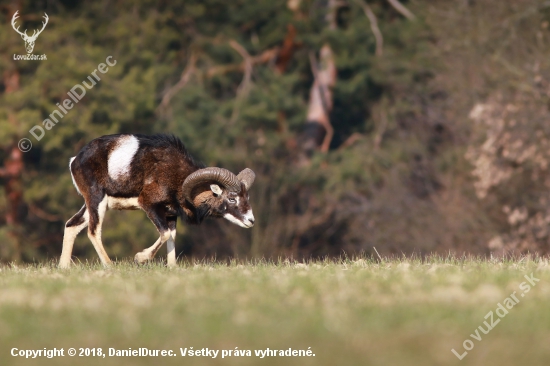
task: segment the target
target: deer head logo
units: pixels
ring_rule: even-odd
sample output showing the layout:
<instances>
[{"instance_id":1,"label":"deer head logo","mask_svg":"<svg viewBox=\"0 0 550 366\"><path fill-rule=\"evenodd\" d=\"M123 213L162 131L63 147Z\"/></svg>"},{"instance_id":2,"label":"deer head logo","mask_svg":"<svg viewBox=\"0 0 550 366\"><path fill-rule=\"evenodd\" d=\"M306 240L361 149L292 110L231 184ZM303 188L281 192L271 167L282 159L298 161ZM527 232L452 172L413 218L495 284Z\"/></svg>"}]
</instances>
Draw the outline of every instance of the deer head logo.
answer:
<instances>
[{"instance_id":1,"label":"deer head logo","mask_svg":"<svg viewBox=\"0 0 550 366\"><path fill-rule=\"evenodd\" d=\"M46 12L44 16L45 21L41 23L43 24L42 29L37 32L35 29L33 33L30 37L26 34L27 30L26 29L23 33L19 31L19 27L16 28L15 24L16 20L19 16L17 10L12 18L11 24L13 28L17 33L21 35L25 43L25 47L28 54L32 53L36 40L39 35L44 29L49 19Z\"/></svg>"}]
</instances>

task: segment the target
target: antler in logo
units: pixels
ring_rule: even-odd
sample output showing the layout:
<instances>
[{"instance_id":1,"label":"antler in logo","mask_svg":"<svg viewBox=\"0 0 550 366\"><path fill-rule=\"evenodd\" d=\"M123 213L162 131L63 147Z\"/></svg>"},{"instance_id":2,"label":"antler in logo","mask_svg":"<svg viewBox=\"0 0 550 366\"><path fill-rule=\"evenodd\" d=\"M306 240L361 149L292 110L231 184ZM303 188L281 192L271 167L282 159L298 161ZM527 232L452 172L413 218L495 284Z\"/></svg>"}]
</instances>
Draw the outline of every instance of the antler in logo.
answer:
<instances>
[{"instance_id":1,"label":"antler in logo","mask_svg":"<svg viewBox=\"0 0 550 366\"><path fill-rule=\"evenodd\" d=\"M41 30L38 31L38 33L35 29L33 33L30 37L26 33L27 29L23 33L19 31L19 27L16 28L15 22L18 17L18 11L16 11L12 18L12 19L11 23L14 30L21 35L25 43L25 47L28 54L32 53L35 43L36 40L38 36L44 29L49 19L46 12L44 16L45 22L42 22L43 25Z\"/></svg>"}]
</instances>

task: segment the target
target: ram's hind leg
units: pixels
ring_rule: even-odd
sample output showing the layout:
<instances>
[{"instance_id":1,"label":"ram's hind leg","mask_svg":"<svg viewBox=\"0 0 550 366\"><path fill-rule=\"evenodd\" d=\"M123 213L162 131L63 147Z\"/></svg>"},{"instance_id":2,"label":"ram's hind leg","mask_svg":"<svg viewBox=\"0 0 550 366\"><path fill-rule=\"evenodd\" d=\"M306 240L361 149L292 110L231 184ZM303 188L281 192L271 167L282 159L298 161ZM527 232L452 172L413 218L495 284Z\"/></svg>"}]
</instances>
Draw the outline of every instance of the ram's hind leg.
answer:
<instances>
[{"instance_id":1,"label":"ram's hind leg","mask_svg":"<svg viewBox=\"0 0 550 366\"><path fill-rule=\"evenodd\" d=\"M74 242L79 232L87 226L89 217L88 212L85 205L66 223L64 232L62 253L60 258L59 265L60 268L69 268L71 263L71 258Z\"/></svg>"},{"instance_id":2,"label":"ram's hind leg","mask_svg":"<svg viewBox=\"0 0 550 366\"><path fill-rule=\"evenodd\" d=\"M92 198L91 202L87 203L89 214L88 236L92 242L101 261L104 266L108 267L111 263L102 243L101 237L102 225L107 208L107 197L105 194L102 198L96 197Z\"/></svg>"}]
</instances>

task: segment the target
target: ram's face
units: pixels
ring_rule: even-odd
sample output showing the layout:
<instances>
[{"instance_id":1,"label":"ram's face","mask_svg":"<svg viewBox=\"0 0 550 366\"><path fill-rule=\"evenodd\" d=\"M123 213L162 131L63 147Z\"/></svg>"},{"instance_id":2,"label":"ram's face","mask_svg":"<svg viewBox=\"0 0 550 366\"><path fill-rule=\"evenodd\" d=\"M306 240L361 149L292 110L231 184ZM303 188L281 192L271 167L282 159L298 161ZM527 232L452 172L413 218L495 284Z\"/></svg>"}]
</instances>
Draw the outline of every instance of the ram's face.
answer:
<instances>
[{"instance_id":1,"label":"ram's face","mask_svg":"<svg viewBox=\"0 0 550 366\"><path fill-rule=\"evenodd\" d=\"M245 228L251 228L254 224L255 221L252 209L249 203L249 196L248 191L243 183L239 193L228 191L224 189L222 190L217 184L212 184L210 187L215 197L216 197L221 201L218 207L218 214L233 223Z\"/></svg>"}]
</instances>

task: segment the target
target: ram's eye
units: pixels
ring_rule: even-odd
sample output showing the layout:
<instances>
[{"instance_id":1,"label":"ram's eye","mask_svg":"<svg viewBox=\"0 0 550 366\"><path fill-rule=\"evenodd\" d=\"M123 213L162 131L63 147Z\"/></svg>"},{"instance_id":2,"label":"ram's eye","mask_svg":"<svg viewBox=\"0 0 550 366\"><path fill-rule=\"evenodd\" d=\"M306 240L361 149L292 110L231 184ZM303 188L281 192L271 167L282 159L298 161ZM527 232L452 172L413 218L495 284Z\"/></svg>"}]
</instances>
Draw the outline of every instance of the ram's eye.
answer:
<instances>
[{"instance_id":1,"label":"ram's eye","mask_svg":"<svg viewBox=\"0 0 550 366\"><path fill-rule=\"evenodd\" d=\"M228 198L228 201L231 203L236 203L236 199L232 198Z\"/></svg>"}]
</instances>

